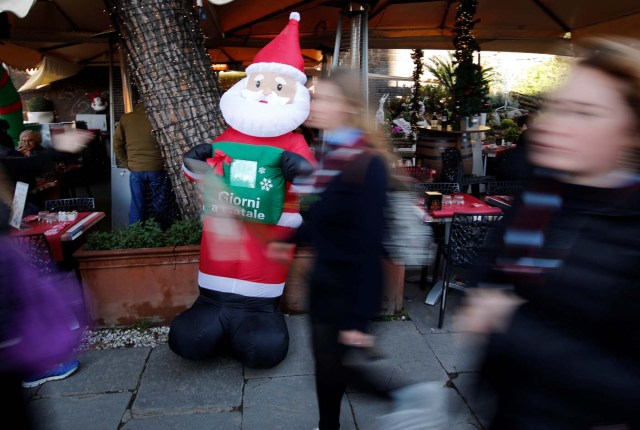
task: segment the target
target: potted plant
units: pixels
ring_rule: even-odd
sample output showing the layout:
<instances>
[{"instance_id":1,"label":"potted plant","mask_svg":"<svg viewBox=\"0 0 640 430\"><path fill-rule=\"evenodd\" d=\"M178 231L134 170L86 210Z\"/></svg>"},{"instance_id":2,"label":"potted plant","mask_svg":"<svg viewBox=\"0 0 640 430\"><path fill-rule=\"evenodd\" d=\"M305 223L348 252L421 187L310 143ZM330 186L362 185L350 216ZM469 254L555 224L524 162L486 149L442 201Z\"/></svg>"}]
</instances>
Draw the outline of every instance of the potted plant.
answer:
<instances>
[{"instance_id":1,"label":"potted plant","mask_svg":"<svg viewBox=\"0 0 640 430\"><path fill-rule=\"evenodd\" d=\"M167 231L163 232L155 222L138 223L110 232L95 232L88 235L86 243L73 255L77 262L87 300L96 326L101 327L129 326L143 321L152 324L168 324L181 312L190 306L198 296L198 278L200 243L202 227L199 218L175 222ZM282 310L289 313L306 313L306 278L313 260L313 250L302 247L296 251L281 303Z\"/></svg>"},{"instance_id":2,"label":"potted plant","mask_svg":"<svg viewBox=\"0 0 640 430\"><path fill-rule=\"evenodd\" d=\"M86 298L96 326L101 327L127 326L143 321L155 324L167 323L193 303L198 294L197 282L199 258L199 245L202 228L199 218L175 222L169 229L163 232L155 222L138 223L110 232L95 232L89 235L86 242L73 256L77 261Z\"/></svg>"},{"instance_id":3,"label":"potted plant","mask_svg":"<svg viewBox=\"0 0 640 430\"><path fill-rule=\"evenodd\" d=\"M50 123L54 121L55 116L53 103L51 100L41 96L36 96L29 100L27 104L28 110L27 114L29 122L42 124L45 123Z\"/></svg>"}]
</instances>

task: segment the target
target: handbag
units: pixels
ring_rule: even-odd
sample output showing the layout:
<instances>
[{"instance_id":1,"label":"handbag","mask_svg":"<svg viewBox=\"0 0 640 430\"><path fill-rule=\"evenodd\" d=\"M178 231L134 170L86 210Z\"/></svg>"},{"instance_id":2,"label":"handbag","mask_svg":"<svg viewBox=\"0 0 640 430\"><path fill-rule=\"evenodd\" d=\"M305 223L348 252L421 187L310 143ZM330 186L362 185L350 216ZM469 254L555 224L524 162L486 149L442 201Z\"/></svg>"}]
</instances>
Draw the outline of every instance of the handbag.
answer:
<instances>
[{"instance_id":1,"label":"handbag","mask_svg":"<svg viewBox=\"0 0 640 430\"><path fill-rule=\"evenodd\" d=\"M1 238L0 246L0 371L17 373L27 376L46 372L58 364L74 357L81 342L84 331L87 327L88 315L82 295L81 286L74 274L66 274L57 271L46 275L40 275L31 268L19 249L13 246L7 238Z\"/></svg>"},{"instance_id":2,"label":"handbag","mask_svg":"<svg viewBox=\"0 0 640 430\"><path fill-rule=\"evenodd\" d=\"M390 179L386 194L387 203L384 209L385 227L383 238L383 246L388 257L395 264L410 266L424 266L432 263L435 258L435 248L431 226L423 222L418 208L416 204L417 196L411 185L411 179L390 172ZM353 160L343 174L343 179L347 182L355 184L363 184L367 167L374 155L371 151L365 151L362 155Z\"/></svg>"}]
</instances>

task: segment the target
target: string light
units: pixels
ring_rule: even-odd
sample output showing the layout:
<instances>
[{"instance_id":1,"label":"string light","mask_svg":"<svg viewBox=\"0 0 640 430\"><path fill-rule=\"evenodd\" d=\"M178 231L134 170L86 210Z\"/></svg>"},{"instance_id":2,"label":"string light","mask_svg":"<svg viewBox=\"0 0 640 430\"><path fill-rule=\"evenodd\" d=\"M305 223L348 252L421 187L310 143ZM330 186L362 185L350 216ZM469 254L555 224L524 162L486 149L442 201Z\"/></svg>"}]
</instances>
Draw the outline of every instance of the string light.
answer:
<instances>
[{"instance_id":1,"label":"string light","mask_svg":"<svg viewBox=\"0 0 640 430\"><path fill-rule=\"evenodd\" d=\"M461 0L456 10L456 22L454 26L455 68L455 80L452 90L452 95L454 102L453 126L458 127L460 117L479 113L484 109L489 90L488 83L484 78L482 67L473 62L473 53L480 50L479 46L472 33L473 28L478 21L474 21L478 0Z\"/></svg>"},{"instance_id":2,"label":"string light","mask_svg":"<svg viewBox=\"0 0 640 430\"><path fill-rule=\"evenodd\" d=\"M211 62L204 44L204 37L198 23L193 4L188 0L147 0L144 5L124 0L107 0L107 11L111 16L114 28L119 35L133 82L143 98L157 139L159 143L183 218L187 218L199 215L200 211L195 198L195 187L185 179L181 169L183 153L197 144L208 142L223 131L224 125L219 108L217 80L211 69Z\"/></svg>"}]
</instances>

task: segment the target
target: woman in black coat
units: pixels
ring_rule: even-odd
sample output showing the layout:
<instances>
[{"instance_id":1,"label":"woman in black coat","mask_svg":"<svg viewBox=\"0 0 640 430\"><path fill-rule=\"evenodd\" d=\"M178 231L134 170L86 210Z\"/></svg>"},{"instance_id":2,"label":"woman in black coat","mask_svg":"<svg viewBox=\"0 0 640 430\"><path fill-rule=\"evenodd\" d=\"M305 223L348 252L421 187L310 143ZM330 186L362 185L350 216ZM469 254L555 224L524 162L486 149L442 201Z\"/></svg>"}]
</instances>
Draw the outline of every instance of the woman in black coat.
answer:
<instances>
[{"instance_id":1,"label":"woman in black coat","mask_svg":"<svg viewBox=\"0 0 640 430\"><path fill-rule=\"evenodd\" d=\"M384 417L384 429L403 428L407 420L417 420L420 424L415 429L438 428L433 426L442 416L443 406L434 393L443 389L434 383L410 384L405 381L388 382L389 371L376 367L375 338L370 329L370 321L379 314L384 283L383 262L384 257L383 234L385 227L384 211L387 187L390 180L388 155L383 142L367 131L364 106L357 75L350 71L340 70L333 72L331 79L319 82L314 93L306 126L324 130L326 147L319 168L305 185L312 190L317 199L311 206L304 222L291 242L305 242L313 245L316 256L309 283L310 293L309 311L311 322L320 430L339 430L340 404L348 384L353 384L372 393L395 401L395 412Z\"/></svg>"},{"instance_id":2,"label":"woman in black coat","mask_svg":"<svg viewBox=\"0 0 640 430\"><path fill-rule=\"evenodd\" d=\"M534 175L501 236L493 269L482 280L500 288L481 288L470 293L458 319L458 329L486 335L487 343L482 378L497 394L497 407L491 429L542 429L546 430L640 429L640 175L640 58L639 41L610 39L592 39L583 43L586 50L563 85L545 97L541 112L533 119L529 133L528 156Z\"/></svg>"}]
</instances>

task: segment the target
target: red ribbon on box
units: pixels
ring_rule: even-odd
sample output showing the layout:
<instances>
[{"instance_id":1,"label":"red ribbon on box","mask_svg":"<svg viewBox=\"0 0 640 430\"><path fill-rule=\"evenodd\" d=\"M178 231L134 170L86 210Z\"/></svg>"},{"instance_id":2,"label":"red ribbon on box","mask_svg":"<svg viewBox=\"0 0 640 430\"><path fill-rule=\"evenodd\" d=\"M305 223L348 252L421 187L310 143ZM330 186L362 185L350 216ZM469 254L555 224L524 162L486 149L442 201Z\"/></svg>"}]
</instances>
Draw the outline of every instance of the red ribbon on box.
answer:
<instances>
[{"instance_id":1,"label":"red ribbon on box","mask_svg":"<svg viewBox=\"0 0 640 430\"><path fill-rule=\"evenodd\" d=\"M229 165L233 160L233 158L224 153L222 150L216 149L212 158L208 158L206 161L214 170L215 175L224 176L224 164Z\"/></svg>"}]
</instances>

